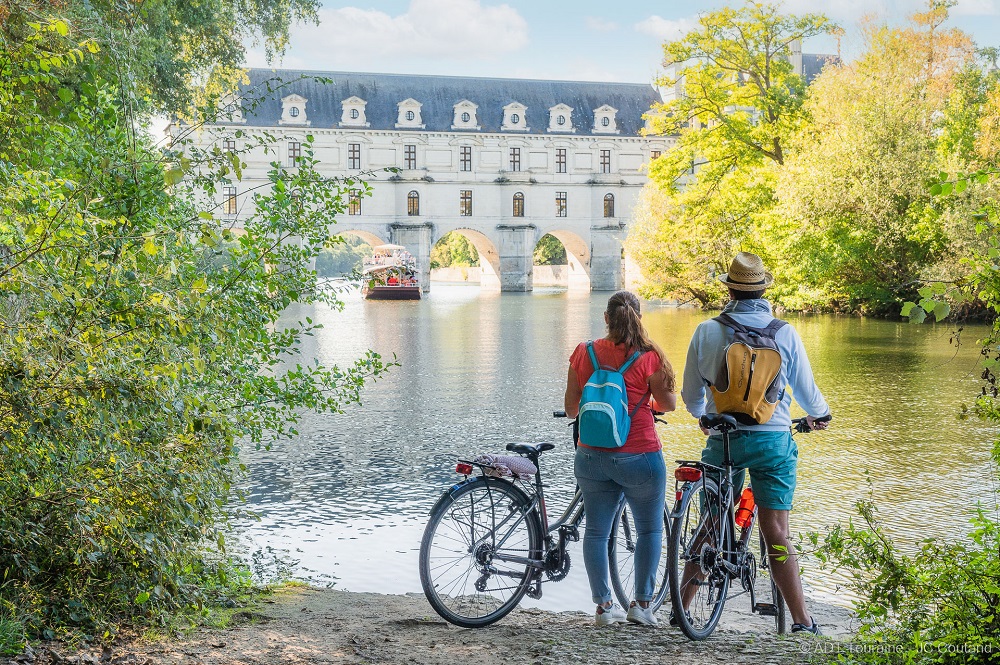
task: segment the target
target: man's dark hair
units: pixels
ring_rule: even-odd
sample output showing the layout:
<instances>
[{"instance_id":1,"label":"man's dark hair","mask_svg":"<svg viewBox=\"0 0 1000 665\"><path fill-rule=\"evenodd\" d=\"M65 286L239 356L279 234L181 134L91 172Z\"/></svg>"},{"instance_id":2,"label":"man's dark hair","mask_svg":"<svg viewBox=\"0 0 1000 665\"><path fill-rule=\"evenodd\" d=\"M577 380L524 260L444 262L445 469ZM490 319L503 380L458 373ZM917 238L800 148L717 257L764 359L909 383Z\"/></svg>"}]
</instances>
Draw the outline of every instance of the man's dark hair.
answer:
<instances>
[{"instance_id":1,"label":"man's dark hair","mask_svg":"<svg viewBox=\"0 0 1000 665\"><path fill-rule=\"evenodd\" d=\"M763 297L765 290L747 291L736 290L730 288L729 291L731 299L736 300L759 299Z\"/></svg>"}]
</instances>

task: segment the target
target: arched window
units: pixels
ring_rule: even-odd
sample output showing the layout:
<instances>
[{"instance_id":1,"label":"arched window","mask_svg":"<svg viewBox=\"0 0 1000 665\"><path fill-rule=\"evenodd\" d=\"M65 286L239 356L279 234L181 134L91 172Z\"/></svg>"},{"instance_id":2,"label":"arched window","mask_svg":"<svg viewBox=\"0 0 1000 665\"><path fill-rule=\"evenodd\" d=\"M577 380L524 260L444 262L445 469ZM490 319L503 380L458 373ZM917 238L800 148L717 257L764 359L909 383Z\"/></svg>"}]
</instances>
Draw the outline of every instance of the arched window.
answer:
<instances>
[{"instance_id":1,"label":"arched window","mask_svg":"<svg viewBox=\"0 0 1000 665\"><path fill-rule=\"evenodd\" d=\"M516 192L513 197L513 206L512 217L524 217L524 195L520 192Z\"/></svg>"},{"instance_id":2,"label":"arched window","mask_svg":"<svg viewBox=\"0 0 1000 665\"><path fill-rule=\"evenodd\" d=\"M408 193L407 198L408 216L419 216L419 195L417 191L413 190Z\"/></svg>"},{"instance_id":3,"label":"arched window","mask_svg":"<svg viewBox=\"0 0 1000 665\"><path fill-rule=\"evenodd\" d=\"M609 193L604 196L604 218L611 218L615 217L614 204L614 194Z\"/></svg>"}]
</instances>

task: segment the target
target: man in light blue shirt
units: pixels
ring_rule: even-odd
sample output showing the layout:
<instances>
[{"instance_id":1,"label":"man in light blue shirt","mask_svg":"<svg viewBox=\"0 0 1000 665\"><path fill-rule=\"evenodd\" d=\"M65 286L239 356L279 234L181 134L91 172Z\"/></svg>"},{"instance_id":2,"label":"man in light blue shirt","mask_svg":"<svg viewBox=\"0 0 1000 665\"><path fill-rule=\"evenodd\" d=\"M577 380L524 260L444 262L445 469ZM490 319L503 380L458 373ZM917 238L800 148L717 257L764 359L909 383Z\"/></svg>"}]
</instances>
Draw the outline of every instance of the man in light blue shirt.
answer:
<instances>
[{"instance_id":1,"label":"man in light blue shirt","mask_svg":"<svg viewBox=\"0 0 1000 665\"><path fill-rule=\"evenodd\" d=\"M814 381L810 364L799 335L791 325L783 325L773 336L782 358L778 381L782 389L772 417L766 423L751 425L741 424L730 435L731 454L737 468L749 470L761 531L770 548L772 573L793 618L792 632L802 631L819 634L819 629L806 608L794 550L789 538L788 518L796 481L797 447L791 435L790 405L792 398L806 411L808 424L814 429L826 429L828 422L816 420L830 414L829 407ZM695 418L716 411L709 385L715 381L734 333L730 328L713 319L701 323L696 329L688 349L681 394L687 409ZM774 319L770 303L762 297L774 280L757 255L741 252L732 262L729 272L718 277L729 288L731 300L722 311L744 326L763 329ZM718 466L723 463L722 436L702 428L709 437L701 461ZM735 492L742 487L744 473L740 471L734 478Z\"/></svg>"}]
</instances>

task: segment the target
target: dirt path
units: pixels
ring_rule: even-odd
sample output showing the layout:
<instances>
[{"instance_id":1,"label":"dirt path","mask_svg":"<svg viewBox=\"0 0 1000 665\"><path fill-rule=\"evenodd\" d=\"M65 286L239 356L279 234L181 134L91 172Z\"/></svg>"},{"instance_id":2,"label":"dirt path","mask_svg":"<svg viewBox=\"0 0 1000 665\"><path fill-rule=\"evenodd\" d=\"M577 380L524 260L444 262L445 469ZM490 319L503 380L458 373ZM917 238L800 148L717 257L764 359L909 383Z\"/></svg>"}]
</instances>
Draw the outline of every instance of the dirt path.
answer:
<instances>
[{"instance_id":1,"label":"dirt path","mask_svg":"<svg viewBox=\"0 0 1000 665\"><path fill-rule=\"evenodd\" d=\"M125 665L240 665L385 663L390 664L452 665L473 662L478 664L645 663L805 663L825 651L836 650L836 642L799 635L777 638L769 620L747 615L739 606L727 608L722 625L708 641L691 643L676 630L665 626L665 612L657 629L627 625L596 628L591 615L580 612L555 613L539 610L517 610L494 626L477 630L462 630L440 620L421 595L393 596L296 587L280 591L261 602L256 608L238 613L233 627L223 630L201 630L181 639L135 644L108 652L60 659L62 663ZM851 619L845 610L813 603L812 610L827 634L843 636ZM51 654L42 651L33 663L52 662Z\"/></svg>"}]
</instances>

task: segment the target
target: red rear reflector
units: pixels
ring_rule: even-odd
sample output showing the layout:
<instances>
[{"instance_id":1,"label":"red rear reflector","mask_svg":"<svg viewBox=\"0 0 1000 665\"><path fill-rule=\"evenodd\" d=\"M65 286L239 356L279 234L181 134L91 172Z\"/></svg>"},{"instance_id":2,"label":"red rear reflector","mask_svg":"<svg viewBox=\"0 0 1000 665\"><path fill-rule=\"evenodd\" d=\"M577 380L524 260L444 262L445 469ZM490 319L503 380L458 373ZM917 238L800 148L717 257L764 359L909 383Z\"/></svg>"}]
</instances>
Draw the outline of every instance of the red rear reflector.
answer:
<instances>
[{"instance_id":1,"label":"red rear reflector","mask_svg":"<svg viewBox=\"0 0 1000 665\"><path fill-rule=\"evenodd\" d=\"M678 481L695 482L701 479L702 475L702 470L694 467L678 467L674 473L675 477Z\"/></svg>"},{"instance_id":2,"label":"red rear reflector","mask_svg":"<svg viewBox=\"0 0 1000 665\"><path fill-rule=\"evenodd\" d=\"M459 462L455 468L456 472L463 475L468 475L472 474L473 470L473 466L471 464Z\"/></svg>"},{"instance_id":3,"label":"red rear reflector","mask_svg":"<svg viewBox=\"0 0 1000 665\"><path fill-rule=\"evenodd\" d=\"M677 490L675 496L675 500L676 502L680 502L682 498L683 492L679 490Z\"/></svg>"}]
</instances>

